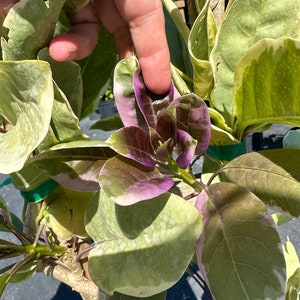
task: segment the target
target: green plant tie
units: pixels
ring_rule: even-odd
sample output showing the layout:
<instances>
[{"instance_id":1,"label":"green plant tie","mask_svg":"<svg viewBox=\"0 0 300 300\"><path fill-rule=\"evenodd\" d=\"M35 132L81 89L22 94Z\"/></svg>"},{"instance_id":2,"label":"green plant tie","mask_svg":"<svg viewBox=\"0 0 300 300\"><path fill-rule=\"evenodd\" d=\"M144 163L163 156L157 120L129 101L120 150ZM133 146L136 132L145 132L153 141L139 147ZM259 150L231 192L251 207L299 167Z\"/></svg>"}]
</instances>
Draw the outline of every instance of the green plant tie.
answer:
<instances>
[{"instance_id":1,"label":"green plant tie","mask_svg":"<svg viewBox=\"0 0 300 300\"><path fill-rule=\"evenodd\" d=\"M12 183L12 179L13 178L9 177L7 178L0 184L0 188L1 188Z\"/></svg>"},{"instance_id":2,"label":"green plant tie","mask_svg":"<svg viewBox=\"0 0 300 300\"><path fill-rule=\"evenodd\" d=\"M31 203L35 203L41 201L54 191L59 185L57 182L52 179L49 180L42 184L38 187L37 188L30 191L20 191L21 194L25 200Z\"/></svg>"},{"instance_id":3,"label":"green plant tie","mask_svg":"<svg viewBox=\"0 0 300 300\"><path fill-rule=\"evenodd\" d=\"M243 154L245 154L245 141L240 142L242 143L231 145L222 145L218 146L214 145L210 145L206 151L207 154L219 160L226 161L230 161L239 156Z\"/></svg>"}]
</instances>

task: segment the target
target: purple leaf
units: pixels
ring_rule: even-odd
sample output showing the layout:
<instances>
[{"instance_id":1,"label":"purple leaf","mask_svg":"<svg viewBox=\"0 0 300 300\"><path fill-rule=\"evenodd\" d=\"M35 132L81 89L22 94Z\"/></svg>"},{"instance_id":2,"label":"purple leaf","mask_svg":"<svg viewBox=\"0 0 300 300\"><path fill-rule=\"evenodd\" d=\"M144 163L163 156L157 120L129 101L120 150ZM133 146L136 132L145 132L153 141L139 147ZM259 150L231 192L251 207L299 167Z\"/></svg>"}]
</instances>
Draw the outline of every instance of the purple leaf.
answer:
<instances>
[{"instance_id":1,"label":"purple leaf","mask_svg":"<svg viewBox=\"0 0 300 300\"><path fill-rule=\"evenodd\" d=\"M123 128L113 133L109 139L107 140L107 144L119 154L123 156L134 160L138 162L147 167L154 167L156 163L155 153L151 144L150 135L141 128L132 126Z\"/></svg>"},{"instance_id":2,"label":"purple leaf","mask_svg":"<svg viewBox=\"0 0 300 300\"><path fill-rule=\"evenodd\" d=\"M137 102L141 112L143 115L148 126L149 127L156 129L157 123L157 119L170 105L174 99L174 97L180 97L180 95L172 83L168 95L155 95L148 90L143 81L141 71L139 66L134 75L134 89Z\"/></svg>"},{"instance_id":3,"label":"purple leaf","mask_svg":"<svg viewBox=\"0 0 300 300\"><path fill-rule=\"evenodd\" d=\"M152 100L148 91L144 83L141 78L141 72L139 66L134 75L134 90L137 102L138 105L144 117L148 127L156 128L156 123L157 121L155 112L152 104Z\"/></svg>"},{"instance_id":4,"label":"purple leaf","mask_svg":"<svg viewBox=\"0 0 300 300\"><path fill-rule=\"evenodd\" d=\"M138 202L156 197L168 191L172 187L174 183L172 178L159 172L157 168L147 168L128 159L120 156L117 156L108 160L101 170L99 178L99 182L102 189L108 197L109 197L116 203L124 206L131 205Z\"/></svg>"},{"instance_id":5,"label":"purple leaf","mask_svg":"<svg viewBox=\"0 0 300 300\"><path fill-rule=\"evenodd\" d=\"M176 145L178 149L179 155L177 159L176 160L177 165L181 168L186 169L190 164L195 154L196 147L197 145L197 141L191 137L188 133L182 130L177 130L177 141Z\"/></svg>"},{"instance_id":6,"label":"purple leaf","mask_svg":"<svg viewBox=\"0 0 300 300\"><path fill-rule=\"evenodd\" d=\"M133 77L138 65L137 59L135 57L131 57L120 61L116 66L114 74L114 90L115 104L118 110L120 117L122 121L125 126L138 126L146 128L144 119L137 105L134 92L134 88Z\"/></svg>"},{"instance_id":7,"label":"purple leaf","mask_svg":"<svg viewBox=\"0 0 300 300\"><path fill-rule=\"evenodd\" d=\"M176 107L172 106L166 109L159 115L157 125L157 131L163 139L165 141L171 138L175 140L176 138L176 131L177 127L176 120Z\"/></svg>"},{"instance_id":8,"label":"purple leaf","mask_svg":"<svg viewBox=\"0 0 300 300\"><path fill-rule=\"evenodd\" d=\"M173 105L176 105L177 109L177 128L185 131L190 134L193 138L197 140L198 142L195 153L196 155L200 155L204 153L208 146L210 138L210 118L209 113L207 107L205 103L201 98L194 94L187 94L174 101Z\"/></svg>"}]
</instances>

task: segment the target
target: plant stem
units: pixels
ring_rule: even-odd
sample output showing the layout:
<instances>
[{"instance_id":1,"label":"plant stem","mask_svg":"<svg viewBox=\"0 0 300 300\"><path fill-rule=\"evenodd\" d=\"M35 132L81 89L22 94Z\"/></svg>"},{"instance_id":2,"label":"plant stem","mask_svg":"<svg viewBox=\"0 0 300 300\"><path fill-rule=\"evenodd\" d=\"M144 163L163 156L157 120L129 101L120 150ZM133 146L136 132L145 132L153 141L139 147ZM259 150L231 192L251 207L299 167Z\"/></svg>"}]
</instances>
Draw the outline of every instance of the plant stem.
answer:
<instances>
[{"instance_id":1,"label":"plant stem","mask_svg":"<svg viewBox=\"0 0 300 300\"><path fill-rule=\"evenodd\" d=\"M162 0L162 2L164 6L170 15L176 26L178 30L182 36L187 46L188 46L188 40L190 32L190 31L183 18L179 10L172 0Z\"/></svg>"},{"instance_id":2,"label":"plant stem","mask_svg":"<svg viewBox=\"0 0 300 300\"><path fill-rule=\"evenodd\" d=\"M193 188L197 193L201 192L202 189L206 187L204 184L198 181L197 180L191 173L189 170L180 168L173 159L166 165L160 165L161 169L165 169L165 170L169 171L177 177L183 180L183 182L184 182Z\"/></svg>"}]
</instances>

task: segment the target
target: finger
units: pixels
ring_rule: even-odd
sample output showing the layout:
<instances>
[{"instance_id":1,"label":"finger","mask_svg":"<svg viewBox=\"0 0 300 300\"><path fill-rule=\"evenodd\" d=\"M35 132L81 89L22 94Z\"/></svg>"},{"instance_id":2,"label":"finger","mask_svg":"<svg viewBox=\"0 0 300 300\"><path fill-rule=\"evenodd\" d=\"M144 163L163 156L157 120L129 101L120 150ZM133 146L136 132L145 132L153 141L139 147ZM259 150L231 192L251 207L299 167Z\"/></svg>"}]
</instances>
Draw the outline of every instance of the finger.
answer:
<instances>
[{"instance_id":1,"label":"finger","mask_svg":"<svg viewBox=\"0 0 300 300\"><path fill-rule=\"evenodd\" d=\"M145 83L148 88L153 92L157 94L163 94L169 90L171 82L170 57L165 31L164 18L161 1L159 0L145 1L135 0L115 0L116 5L121 15L128 23L134 46L136 52L140 63Z\"/></svg>"},{"instance_id":2,"label":"finger","mask_svg":"<svg viewBox=\"0 0 300 300\"><path fill-rule=\"evenodd\" d=\"M58 61L78 60L88 56L92 52L96 45L99 37L100 28L100 24L95 12L93 5L90 3L75 14L70 17L70 20L72 24L70 31L68 33L60 35L56 37L50 42L49 49L50 54L52 58Z\"/></svg>"},{"instance_id":3,"label":"finger","mask_svg":"<svg viewBox=\"0 0 300 300\"><path fill-rule=\"evenodd\" d=\"M97 13L99 18L101 22L109 32L113 35L118 54L120 59L122 59L133 55L133 44L131 36L127 22L122 17L113 0L96 0L94 2Z\"/></svg>"}]
</instances>

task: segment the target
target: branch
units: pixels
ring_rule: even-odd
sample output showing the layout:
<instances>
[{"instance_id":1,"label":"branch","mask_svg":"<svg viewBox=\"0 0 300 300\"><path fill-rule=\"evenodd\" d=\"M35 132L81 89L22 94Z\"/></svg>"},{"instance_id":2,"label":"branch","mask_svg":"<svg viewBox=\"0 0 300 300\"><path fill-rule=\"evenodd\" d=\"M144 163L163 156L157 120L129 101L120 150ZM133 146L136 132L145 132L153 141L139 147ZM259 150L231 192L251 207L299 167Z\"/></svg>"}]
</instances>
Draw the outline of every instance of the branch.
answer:
<instances>
[{"instance_id":1,"label":"branch","mask_svg":"<svg viewBox=\"0 0 300 300\"><path fill-rule=\"evenodd\" d=\"M71 267L69 264L63 265L64 263L60 264L56 261L50 258L41 260L39 264L37 270L39 272L43 272L45 275L50 276L70 286L74 290L81 294L81 297L85 300L99 300L99 290L97 286L90 280L85 277L81 266L79 262L73 261Z\"/></svg>"}]
</instances>

